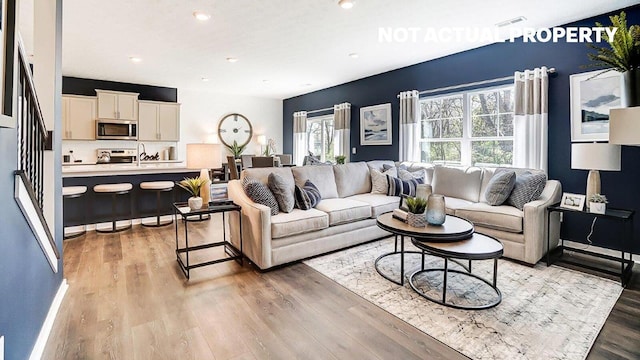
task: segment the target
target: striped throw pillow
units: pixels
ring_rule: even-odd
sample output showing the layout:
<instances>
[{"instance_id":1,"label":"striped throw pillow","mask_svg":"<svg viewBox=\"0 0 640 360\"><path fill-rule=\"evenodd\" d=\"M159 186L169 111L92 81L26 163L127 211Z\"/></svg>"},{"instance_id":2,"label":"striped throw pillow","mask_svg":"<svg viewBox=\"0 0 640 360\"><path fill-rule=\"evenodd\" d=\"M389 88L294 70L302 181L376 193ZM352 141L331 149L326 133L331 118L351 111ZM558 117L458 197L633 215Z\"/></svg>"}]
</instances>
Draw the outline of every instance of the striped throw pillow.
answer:
<instances>
[{"instance_id":1,"label":"striped throw pillow","mask_svg":"<svg viewBox=\"0 0 640 360\"><path fill-rule=\"evenodd\" d=\"M245 177L243 181L243 188L246 194L253 202L267 206L271 209L271 215L277 215L279 212L279 206L276 199L273 194L265 184L256 179L249 177Z\"/></svg>"},{"instance_id":2,"label":"striped throw pillow","mask_svg":"<svg viewBox=\"0 0 640 360\"><path fill-rule=\"evenodd\" d=\"M418 184L424 184L424 178L415 178L407 180L402 180L398 178L387 175L388 187L387 196L415 196L416 190Z\"/></svg>"},{"instance_id":3,"label":"striped throw pillow","mask_svg":"<svg viewBox=\"0 0 640 360\"><path fill-rule=\"evenodd\" d=\"M315 207L321 200L321 196L319 190L311 181L307 180L306 181L303 187L296 185L295 188L295 203L297 207L303 210L308 210Z\"/></svg>"}]
</instances>

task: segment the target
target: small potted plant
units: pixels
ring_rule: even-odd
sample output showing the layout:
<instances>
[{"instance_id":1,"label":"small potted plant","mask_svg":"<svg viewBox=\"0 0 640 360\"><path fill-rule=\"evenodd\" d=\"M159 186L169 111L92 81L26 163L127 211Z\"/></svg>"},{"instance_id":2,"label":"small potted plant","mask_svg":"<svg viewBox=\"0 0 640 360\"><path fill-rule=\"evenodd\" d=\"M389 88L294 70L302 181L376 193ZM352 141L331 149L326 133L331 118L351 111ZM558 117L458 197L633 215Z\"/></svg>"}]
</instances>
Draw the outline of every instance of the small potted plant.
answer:
<instances>
[{"instance_id":1,"label":"small potted plant","mask_svg":"<svg viewBox=\"0 0 640 360\"><path fill-rule=\"evenodd\" d=\"M246 148L247 144L243 145L239 145L235 139L232 146L226 145L225 145L229 151L234 157L235 159L239 159L241 155L244 151Z\"/></svg>"},{"instance_id":2,"label":"small potted plant","mask_svg":"<svg viewBox=\"0 0 640 360\"><path fill-rule=\"evenodd\" d=\"M335 156L335 160L337 164L345 164L346 156L342 155L337 155L339 156Z\"/></svg>"},{"instance_id":3,"label":"small potted plant","mask_svg":"<svg viewBox=\"0 0 640 360\"><path fill-rule=\"evenodd\" d=\"M590 196L589 201L589 212L594 213L600 214L604 214L606 211L606 205L608 202L606 196L599 194L594 194Z\"/></svg>"},{"instance_id":4,"label":"small potted plant","mask_svg":"<svg viewBox=\"0 0 640 360\"><path fill-rule=\"evenodd\" d=\"M408 209L407 222L409 226L416 227L425 227L427 223L425 216L425 212L427 204L426 200L422 198L412 197L408 197L405 202Z\"/></svg>"},{"instance_id":5,"label":"small potted plant","mask_svg":"<svg viewBox=\"0 0 640 360\"><path fill-rule=\"evenodd\" d=\"M188 205L191 210L198 210L202 208L203 204L203 200L200 196L200 192L201 188L205 182L205 180L198 177L194 178L186 178L179 182L178 185L189 192L193 196L188 199Z\"/></svg>"}]
</instances>

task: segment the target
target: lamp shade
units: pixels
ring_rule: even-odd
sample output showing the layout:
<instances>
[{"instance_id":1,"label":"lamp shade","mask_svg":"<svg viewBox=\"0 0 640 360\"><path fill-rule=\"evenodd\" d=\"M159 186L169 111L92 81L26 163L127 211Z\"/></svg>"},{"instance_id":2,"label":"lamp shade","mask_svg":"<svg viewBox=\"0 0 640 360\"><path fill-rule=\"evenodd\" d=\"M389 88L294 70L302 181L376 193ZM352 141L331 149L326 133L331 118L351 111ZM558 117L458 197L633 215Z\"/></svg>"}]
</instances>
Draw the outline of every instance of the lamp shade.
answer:
<instances>
[{"instance_id":1,"label":"lamp shade","mask_svg":"<svg viewBox=\"0 0 640 360\"><path fill-rule=\"evenodd\" d=\"M609 126L609 143L611 144L640 146L640 107L630 107L632 108L612 109L610 111Z\"/></svg>"},{"instance_id":2,"label":"lamp shade","mask_svg":"<svg viewBox=\"0 0 640 360\"><path fill-rule=\"evenodd\" d=\"M618 145L614 145L606 143L572 143L571 160L571 165L572 169L594 170L613 171L621 171L621 147Z\"/></svg>"},{"instance_id":3,"label":"lamp shade","mask_svg":"<svg viewBox=\"0 0 640 360\"><path fill-rule=\"evenodd\" d=\"M258 144L263 146L267 144L267 139L265 135L259 135L258 137L257 135L257 140Z\"/></svg>"},{"instance_id":4,"label":"lamp shade","mask_svg":"<svg viewBox=\"0 0 640 360\"><path fill-rule=\"evenodd\" d=\"M187 168L192 169L209 169L220 168L222 165L220 156L221 156L220 144L197 143L199 144L187 144Z\"/></svg>"}]
</instances>

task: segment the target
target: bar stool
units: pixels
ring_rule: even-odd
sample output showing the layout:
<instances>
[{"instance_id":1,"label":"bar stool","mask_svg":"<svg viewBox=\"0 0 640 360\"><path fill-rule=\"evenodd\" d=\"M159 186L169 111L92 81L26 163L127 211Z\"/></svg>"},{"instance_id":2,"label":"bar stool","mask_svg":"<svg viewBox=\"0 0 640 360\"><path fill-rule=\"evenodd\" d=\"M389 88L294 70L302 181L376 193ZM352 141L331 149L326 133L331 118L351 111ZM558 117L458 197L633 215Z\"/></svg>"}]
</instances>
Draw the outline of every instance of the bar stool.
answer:
<instances>
[{"instance_id":1,"label":"bar stool","mask_svg":"<svg viewBox=\"0 0 640 360\"><path fill-rule=\"evenodd\" d=\"M170 192L174 189L175 183L171 181L157 181L153 182L144 182L140 183L140 189L144 191L152 191L156 192L156 221L153 223L146 223L143 221L140 223L144 226L152 227L156 227L165 226L173 223L173 218L166 220L163 222L160 221L161 211L161 194L164 192Z\"/></svg>"},{"instance_id":2,"label":"bar stool","mask_svg":"<svg viewBox=\"0 0 640 360\"><path fill-rule=\"evenodd\" d=\"M112 216L111 224L112 222L111 229L100 229L96 225L96 232L103 233L111 233L123 231L131 228L132 224L131 203L129 207L129 217L128 224L123 226L118 227L117 224L118 221L116 215L116 202L118 195L125 195L130 194L130 192L133 187L131 183L117 183L113 184L103 184L95 185L93 189L94 192L99 195L107 195L112 197L112 207L111 218Z\"/></svg>"},{"instance_id":3,"label":"bar stool","mask_svg":"<svg viewBox=\"0 0 640 360\"><path fill-rule=\"evenodd\" d=\"M68 186L63 188L63 200L65 200L83 197L87 190L87 186ZM87 225L86 227L86 221L84 225L82 225L83 229L79 231L75 231L67 232L65 227L63 231L64 233L63 239L69 239L77 237L86 234ZM86 219L86 210L85 213L85 221Z\"/></svg>"}]
</instances>

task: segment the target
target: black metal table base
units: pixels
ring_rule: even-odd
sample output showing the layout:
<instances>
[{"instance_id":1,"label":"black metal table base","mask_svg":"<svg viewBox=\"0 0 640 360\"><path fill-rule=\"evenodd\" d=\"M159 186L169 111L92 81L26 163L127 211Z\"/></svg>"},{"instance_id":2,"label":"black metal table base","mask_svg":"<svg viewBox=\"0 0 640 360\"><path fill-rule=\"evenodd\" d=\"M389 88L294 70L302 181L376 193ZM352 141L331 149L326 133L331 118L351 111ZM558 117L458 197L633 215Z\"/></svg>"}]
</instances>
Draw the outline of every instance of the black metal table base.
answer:
<instances>
[{"instance_id":1,"label":"black metal table base","mask_svg":"<svg viewBox=\"0 0 640 360\"><path fill-rule=\"evenodd\" d=\"M421 254L421 251L404 251L404 236L400 235L400 250L398 250L398 235L395 235L394 251L380 255L375 261L374 266L379 275L389 281L402 286L404 285L405 278L404 263L404 254L414 253L415 254ZM396 280L392 278L388 275L381 271L379 267L379 262L386 257L397 254L400 254L400 280Z\"/></svg>"},{"instance_id":2,"label":"black metal table base","mask_svg":"<svg viewBox=\"0 0 640 360\"><path fill-rule=\"evenodd\" d=\"M469 310L479 310L488 309L496 306L501 303L502 297L500 290L497 287L497 267L498 259L494 258L493 283L491 283L487 280L471 273L471 262L470 260L468 269L453 259L444 258L444 268L433 268L425 269L423 260L423 268L413 273L409 278L409 284L414 291L426 299L438 304L458 309ZM491 287L498 297L495 300L484 304L472 305L460 305L447 302L447 291L448 273L451 272L471 277L472 277L481 281ZM419 275L428 272L443 272L443 285L442 298L438 299L427 295L421 290L417 286L415 278ZM448 265L449 260L450 260L462 266L464 270L450 269Z\"/></svg>"}]
</instances>

